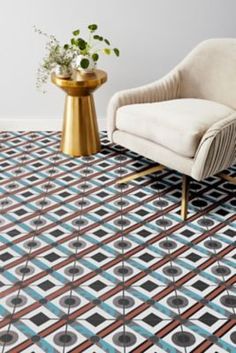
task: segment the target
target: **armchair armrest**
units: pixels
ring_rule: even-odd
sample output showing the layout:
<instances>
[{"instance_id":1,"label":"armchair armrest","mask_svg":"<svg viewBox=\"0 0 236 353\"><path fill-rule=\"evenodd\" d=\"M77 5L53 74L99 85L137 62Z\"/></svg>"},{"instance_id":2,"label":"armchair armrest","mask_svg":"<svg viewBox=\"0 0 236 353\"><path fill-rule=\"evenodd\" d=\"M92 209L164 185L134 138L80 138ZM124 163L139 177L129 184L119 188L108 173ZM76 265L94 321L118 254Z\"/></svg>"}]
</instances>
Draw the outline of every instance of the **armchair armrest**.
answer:
<instances>
[{"instance_id":1,"label":"armchair armrest","mask_svg":"<svg viewBox=\"0 0 236 353\"><path fill-rule=\"evenodd\" d=\"M112 135L116 127L116 111L121 107L126 105L144 103L149 103L167 100L179 98L180 79L178 70L174 70L161 79L152 83L135 88L126 90L120 91L113 95L108 105L107 116L107 123L108 137L112 142Z\"/></svg>"},{"instance_id":2,"label":"armchair armrest","mask_svg":"<svg viewBox=\"0 0 236 353\"><path fill-rule=\"evenodd\" d=\"M204 135L201 141L197 150L191 175L193 178L200 181L208 177L216 174L223 170L228 168L236 162L236 111L228 117L212 125Z\"/></svg>"}]
</instances>

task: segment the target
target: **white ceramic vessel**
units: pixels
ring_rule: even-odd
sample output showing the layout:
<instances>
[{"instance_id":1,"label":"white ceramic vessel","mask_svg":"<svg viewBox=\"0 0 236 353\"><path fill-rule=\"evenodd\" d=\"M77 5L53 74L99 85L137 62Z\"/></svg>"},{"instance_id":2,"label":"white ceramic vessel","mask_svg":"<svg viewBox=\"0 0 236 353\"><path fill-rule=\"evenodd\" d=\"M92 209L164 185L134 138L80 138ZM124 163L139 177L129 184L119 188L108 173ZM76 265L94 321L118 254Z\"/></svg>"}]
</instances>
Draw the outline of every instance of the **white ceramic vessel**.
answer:
<instances>
[{"instance_id":1,"label":"white ceramic vessel","mask_svg":"<svg viewBox=\"0 0 236 353\"><path fill-rule=\"evenodd\" d=\"M83 55L78 55L75 60L74 63L74 69L79 70L81 72L88 73L92 73L96 67L96 63L91 57ZM81 62L83 59L87 59L89 62L89 64L87 68L86 69L81 67Z\"/></svg>"}]
</instances>

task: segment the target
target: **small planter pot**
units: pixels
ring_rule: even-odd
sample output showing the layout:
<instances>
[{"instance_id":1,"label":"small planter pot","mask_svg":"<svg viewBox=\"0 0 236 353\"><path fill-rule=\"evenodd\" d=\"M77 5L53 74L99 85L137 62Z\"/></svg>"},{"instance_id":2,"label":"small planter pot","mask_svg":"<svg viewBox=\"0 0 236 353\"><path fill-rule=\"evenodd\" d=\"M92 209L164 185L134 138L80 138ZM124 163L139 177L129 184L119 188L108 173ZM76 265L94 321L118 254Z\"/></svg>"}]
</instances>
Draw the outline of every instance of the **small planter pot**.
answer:
<instances>
[{"instance_id":1,"label":"small planter pot","mask_svg":"<svg viewBox=\"0 0 236 353\"><path fill-rule=\"evenodd\" d=\"M82 55L78 55L75 60L74 63L74 68L75 70L79 70L82 74L85 73L83 74L93 73L96 67L96 63L91 57Z\"/></svg>"},{"instance_id":2,"label":"small planter pot","mask_svg":"<svg viewBox=\"0 0 236 353\"><path fill-rule=\"evenodd\" d=\"M54 68L54 73L55 73L57 77L67 79L71 77L72 73L72 69L58 65Z\"/></svg>"}]
</instances>

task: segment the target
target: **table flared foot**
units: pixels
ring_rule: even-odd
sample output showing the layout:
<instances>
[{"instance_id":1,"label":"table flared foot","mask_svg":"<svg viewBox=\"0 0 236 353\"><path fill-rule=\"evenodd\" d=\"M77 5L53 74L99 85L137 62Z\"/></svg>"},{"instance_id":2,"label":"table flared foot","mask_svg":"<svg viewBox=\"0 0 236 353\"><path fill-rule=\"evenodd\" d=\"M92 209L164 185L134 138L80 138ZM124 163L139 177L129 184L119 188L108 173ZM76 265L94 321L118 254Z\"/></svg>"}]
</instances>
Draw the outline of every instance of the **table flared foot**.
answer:
<instances>
[{"instance_id":1,"label":"table flared foot","mask_svg":"<svg viewBox=\"0 0 236 353\"><path fill-rule=\"evenodd\" d=\"M98 153L101 149L97 123L95 107L93 97L92 95L80 96L74 96L66 95L63 127L61 145L61 151L64 153L73 157L84 156L92 154Z\"/></svg>"}]
</instances>

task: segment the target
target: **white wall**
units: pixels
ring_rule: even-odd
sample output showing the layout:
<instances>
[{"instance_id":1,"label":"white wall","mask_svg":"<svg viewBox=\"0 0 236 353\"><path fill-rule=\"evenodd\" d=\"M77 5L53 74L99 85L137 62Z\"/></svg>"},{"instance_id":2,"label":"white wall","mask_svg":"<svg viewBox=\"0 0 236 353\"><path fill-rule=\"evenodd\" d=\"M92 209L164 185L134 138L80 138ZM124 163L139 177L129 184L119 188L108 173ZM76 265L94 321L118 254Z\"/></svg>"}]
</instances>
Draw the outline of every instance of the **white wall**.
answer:
<instances>
[{"instance_id":1,"label":"white wall","mask_svg":"<svg viewBox=\"0 0 236 353\"><path fill-rule=\"evenodd\" d=\"M0 0L0 80L1 84L0 101L0 118L57 118L61 117L63 108L63 92L49 84L47 95L43 95L35 90L35 79L37 66L43 53L44 39L34 33L32 28L34 24L44 30L55 35L64 42L70 37L70 32L77 27L84 28L87 24L95 22L99 25L101 34L105 34L121 51L120 59L110 57L102 59L99 66L108 72L109 80L96 94L96 100L98 115L104 118L108 100L115 91L152 81L160 77L172 67L194 46L200 41L210 37L236 36L236 26L235 22L236 6L236 0L67 0Z\"/></svg>"}]
</instances>

